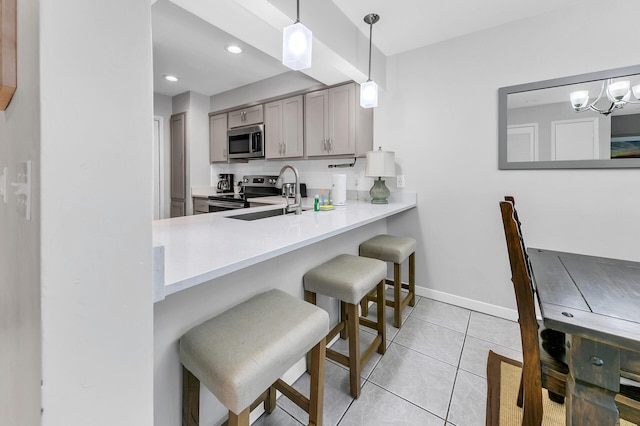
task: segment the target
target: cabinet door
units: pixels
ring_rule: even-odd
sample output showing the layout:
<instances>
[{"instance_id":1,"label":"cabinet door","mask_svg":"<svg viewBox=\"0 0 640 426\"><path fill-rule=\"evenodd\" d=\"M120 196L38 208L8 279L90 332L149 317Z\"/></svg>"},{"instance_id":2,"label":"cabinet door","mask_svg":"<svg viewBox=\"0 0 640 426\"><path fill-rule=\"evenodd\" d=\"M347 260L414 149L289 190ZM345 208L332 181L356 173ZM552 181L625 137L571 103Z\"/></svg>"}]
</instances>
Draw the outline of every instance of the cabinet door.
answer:
<instances>
[{"instance_id":1,"label":"cabinet door","mask_svg":"<svg viewBox=\"0 0 640 426\"><path fill-rule=\"evenodd\" d=\"M323 156L328 155L327 147L328 131L328 125L329 121L328 116L328 90L309 93L305 95L305 107L306 111L305 118L305 145L307 156Z\"/></svg>"},{"instance_id":2,"label":"cabinet door","mask_svg":"<svg viewBox=\"0 0 640 426\"><path fill-rule=\"evenodd\" d=\"M186 196L186 162L185 158L186 138L186 113L180 113L171 116L170 125L170 132L171 138L170 142L171 148L171 169L170 173L171 187L170 195L172 199L184 200Z\"/></svg>"},{"instance_id":3,"label":"cabinet door","mask_svg":"<svg viewBox=\"0 0 640 426\"><path fill-rule=\"evenodd\" d=\"M283 144L283 156L288 158L295 157L302 157L304 153L303 110L303 100L302 95L282 100L282 125L281 129Z\"/></svg>"},{"instance_id":4,"label":"cabinet door","mask_svg":"<svg viewBox=\"0 0 640 426\"><path fill-rule=\"evenodd\" d=\"M283 112L283 101L275 101L265 105L265 114L264 118L265 122L265 144L266 148L265 157L267 159L273 159L282 158L284 155L282 128Z\"/></svg>"},{"instance_id":5,"label":"cabinet door","mask_svg":"<svg viewBox=\"0 0 640 426\"><path fill-rule=\"evenodd\" d=\"M356 150L355 114L356 110L355 93L355 84L348 84L330 89L329 90L329 142L328 146L329 154L334 155L355 154Z\"/></svg>"},{"instance_id":6,"label":"cabinet door","mask_svg":"<svg viewBox=\"0 0 640 426\"><path fill-rule=\"evenodd\" d=\"M171 201L170 210L170 216L171 218L184 216L186 215L185 202L183 201Z\"/></svg>"},{"instance_id":7,"label":"cabinet door","mask_svg":"<svg viewBox=\"0 0 640 426\"><path fill-rule=\"evenodd\" d=\"M228 162L227 153L227 114L221 114L209 117L210 137L210 163L219 162Z\"/></svg>"},{"instance_id":8,"label":"cabinet door","mask_svg":"<svg viewBox=\"0 0 640 426\"><path fill-rule=\"evenodd\" d=\"M263 113L263 105L254 105L256 106L241 109L233 111L228 114L228 124L229 128L245 126L249 125L262 123L264 118Z\"/></svg>"},{"instance_id":9,"label":"cabinet door","mask_svg":"<svg viewBox=\"0 0 640 426\"><path fill-rule=\"evenodd\" d=\"M194 214L198 214L207 213L209 212L209 207L207 198L203 198L193 197L193 208Z\"/></svg>"},{"instance_id":10,"label":"cabinet door","mask_svg":"<svg viewBox=\"0 0 640 426\"><path fill-rule=\"evenodd\" d=\"M263 123L264 118L263 111L263 105L257 105L250 108L245 109L245 125L251 125L256 124Z\"/></svg>"}]
</instances>

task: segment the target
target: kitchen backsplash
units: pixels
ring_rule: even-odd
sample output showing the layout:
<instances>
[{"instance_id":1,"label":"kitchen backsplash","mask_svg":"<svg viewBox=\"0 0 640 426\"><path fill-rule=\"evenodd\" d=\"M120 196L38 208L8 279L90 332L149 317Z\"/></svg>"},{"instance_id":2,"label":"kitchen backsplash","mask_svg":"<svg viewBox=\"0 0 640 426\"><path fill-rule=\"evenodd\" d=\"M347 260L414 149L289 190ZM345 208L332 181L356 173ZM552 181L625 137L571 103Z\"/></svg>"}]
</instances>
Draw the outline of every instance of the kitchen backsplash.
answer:
<instances>
[{"instance_id":1,"label":"kitchen backsplash","mask_svg":"<svg viewBox=\"0 0 640 426\"><path fill-rule=\"evenodd\" d=\"M300 175L301 183L306 183L308 190L308 196L312 197L317 189L330 189L333 183L333 174L347 174L347 199L367 198L369 190L373 184L373 179L364 176L366 158L358 158L354 167L336 168L329 168L328 165L341 164L349 164L353 162L354 158L345 158L343 159L274 161L270 160L252 160L247 163L231 164L211 164L211 184L215 185L218 180L218 174L225 173L233 173L236 181L240 180L242 176L259 174L268 175L278 175L283 165L290 164L297 168ZM388 178L385 183L391 192L397 191L395 178ZM293 180L293 174L287 170L287 181Z\"/></svg>"}]
</instances>

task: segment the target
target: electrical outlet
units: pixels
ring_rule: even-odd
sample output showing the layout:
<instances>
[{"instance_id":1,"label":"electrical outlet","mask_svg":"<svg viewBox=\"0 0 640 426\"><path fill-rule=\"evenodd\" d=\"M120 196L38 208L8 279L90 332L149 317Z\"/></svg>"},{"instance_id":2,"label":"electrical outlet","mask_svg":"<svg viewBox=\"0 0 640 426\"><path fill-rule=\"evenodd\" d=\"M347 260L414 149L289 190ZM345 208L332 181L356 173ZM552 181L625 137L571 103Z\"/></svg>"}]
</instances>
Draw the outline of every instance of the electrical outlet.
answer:
<instances>
[{"instance_id":1,"label":"electrical outlet","mask_svg":"<svg viewBox=\"0 0 640 426\"><path fill-rule=\"evenodd\" d=\"M405 186L405 176L403 175L397 175L397 187L400 188L404 188Z\"/></svg>"}]
</instances>

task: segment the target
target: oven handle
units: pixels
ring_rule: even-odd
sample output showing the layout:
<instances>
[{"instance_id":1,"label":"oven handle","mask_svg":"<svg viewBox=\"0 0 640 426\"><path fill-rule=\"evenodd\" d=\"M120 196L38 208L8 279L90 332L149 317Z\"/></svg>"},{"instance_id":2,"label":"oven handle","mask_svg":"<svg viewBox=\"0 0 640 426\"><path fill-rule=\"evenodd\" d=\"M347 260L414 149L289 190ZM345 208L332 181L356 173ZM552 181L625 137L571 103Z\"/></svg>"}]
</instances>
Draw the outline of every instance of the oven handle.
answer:
<instances>
[{"instance_id":1,"label":"oven handle","mask_svg":"<svg viewBox=\"0 0 640 426\"><path fill-rule=\"evenodd\" d=\"M244 203L231 202L225 201L217 201L211 200L206 203L210 206L226 208L231 209L235 209L244 208Z\"/></svg>"}]
</instances>

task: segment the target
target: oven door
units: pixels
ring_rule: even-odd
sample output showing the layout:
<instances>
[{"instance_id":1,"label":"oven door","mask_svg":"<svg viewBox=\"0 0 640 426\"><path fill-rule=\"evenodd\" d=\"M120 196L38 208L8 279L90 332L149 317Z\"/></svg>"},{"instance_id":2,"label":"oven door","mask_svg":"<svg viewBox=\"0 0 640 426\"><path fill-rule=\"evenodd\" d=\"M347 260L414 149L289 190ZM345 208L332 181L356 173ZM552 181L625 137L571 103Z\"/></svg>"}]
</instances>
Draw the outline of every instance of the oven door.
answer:
<instances>
[{"instance_id":1,"label":"oven door","mask_svg":"<svg viewBox=\"0 0 640 426\"><path fill-rule=\"evenodd\" d=\"M240 209L244 208L249 207L248 202L240 200L236 201L220 200L208 200L209 209L209 213L214 212L226 211L236 209Z\"/></svg>"}]
</instances>

